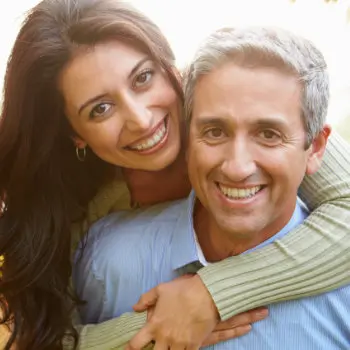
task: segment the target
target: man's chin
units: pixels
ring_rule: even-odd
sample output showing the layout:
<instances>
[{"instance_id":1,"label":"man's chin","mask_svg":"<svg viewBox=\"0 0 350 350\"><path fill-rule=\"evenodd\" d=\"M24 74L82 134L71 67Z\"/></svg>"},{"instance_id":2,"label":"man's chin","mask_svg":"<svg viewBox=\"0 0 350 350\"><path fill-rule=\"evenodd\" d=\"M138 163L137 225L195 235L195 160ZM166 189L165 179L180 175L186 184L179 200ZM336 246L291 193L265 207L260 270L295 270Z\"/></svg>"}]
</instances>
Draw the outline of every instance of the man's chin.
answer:
<instances>
[{"instance_id":1,"label":"man's chin","mask_svg":"<svg viewBox=\"0 0 350 350\"><path fill-rule=\"evenodd\" d=\"M242 218L237 218L237 220L233 219L229 219L225 220L225 218L222 218L218 220L217 219L219 231L220 230L230 236L232 239L243 240L249 240L253 238L259 230L257 226L252 224L252 219L245 220L246 222L242 222Z\"/></svg>"}]
</instances>

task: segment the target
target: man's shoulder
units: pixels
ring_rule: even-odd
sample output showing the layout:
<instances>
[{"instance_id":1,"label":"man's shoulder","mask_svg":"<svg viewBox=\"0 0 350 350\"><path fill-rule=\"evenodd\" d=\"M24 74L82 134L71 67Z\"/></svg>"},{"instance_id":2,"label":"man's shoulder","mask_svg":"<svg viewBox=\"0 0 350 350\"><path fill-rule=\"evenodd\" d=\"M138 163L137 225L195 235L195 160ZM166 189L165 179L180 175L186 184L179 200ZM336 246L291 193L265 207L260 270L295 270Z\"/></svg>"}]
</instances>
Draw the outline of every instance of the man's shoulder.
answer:
<instances>
[{"instance_id":1,"label":"man's shoulder","mask_svg":"<svg viewBox=\"0 0 350 350\"><path fill-rule=\"evenodd\" d=\"M77 252L75 261L79 263L80 269L84 266L94 266L94 273L99 279L104 280L105 274L116 276L126 276L133 271L136 267L145 266L151 263L150 257L155 256L159 259L162 259L163 255L169 256L168 248L170 249L173 236L176 232L177 221L186 208L185 200L179 200L174 202L157 205L141 210L116 212L100 220L93 225L81 243L80 248ZM132 260L132 266L128 266Z\"/></svg>"},{"instance_id":2,"label":"man's shoulder","mask_svg":"<svg viewBox=\"0 0 350 350\"><path fill-rule=\"evenodd\" d=\"M177 221L181 212L183 211L186 201L186 199L176 201L163 203L145 208L134 210L121 211L110 214L97 222L91 227L92 231L98 230L99 232L103 227L103 230L112 230L116 229L121 230L133 228L133 232L138 229L142 231L142 230L154 227L163 224L171 224Z\"/></svg>"},{"instance_id":3,"label":"man's shoulder","mask_svg":"<svg viewBox=\"0 0 350 350\"><path fill-rule=\"evenodd\" d=\"M155 234L160 234L170 236L175 229L176 222L178 221L180 216L186 208L186 199L164 203L152 206L144 209L121 211L110 214L93 224L84 238L82 243L85 248L96 248L96 245L103 246L114 245L137 239L142 239L142 243L152 239Z\"/></svg>"}]
</instances>

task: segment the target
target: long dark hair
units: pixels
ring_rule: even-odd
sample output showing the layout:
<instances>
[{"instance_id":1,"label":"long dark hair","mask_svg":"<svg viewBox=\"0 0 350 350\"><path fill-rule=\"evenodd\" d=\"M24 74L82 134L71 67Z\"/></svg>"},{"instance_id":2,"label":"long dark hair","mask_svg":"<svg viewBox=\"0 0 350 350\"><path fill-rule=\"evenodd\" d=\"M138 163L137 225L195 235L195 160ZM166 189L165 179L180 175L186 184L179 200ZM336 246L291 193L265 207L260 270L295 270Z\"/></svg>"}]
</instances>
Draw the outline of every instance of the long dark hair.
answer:
<instances>
[{"instance_id":1,"label":"long dark hair","mask_svg":"<svg viewBox=\"0 0 350 350\"><path fill-rule=\"evenodd\" d=\"M72 222L84 216L86 206L102 184L112 179L114 167L106 163L89 151L85 162L80 162L76 159L74 146L71 138L73 132L64 114L63 101L57 87L58 76L78 47L112 39L126 41L150 54L166 71L181 100L182 92L180 84L173 70L173 53L159 29L147 18L124 2L116 0L44 0L29 12L18 35L8 62L5 80L3 105L0 123L0 190L1 198L0 239L0 255L4 255L4 263L0 271L0 300L2 312L2 323L10 327L12 335L7 345L7 350L15 341L17 349L54 350L63 348L62 339L66 336L77 342L77 334L72 325L71 314L75 301L69 286L71 268L70 259L71 234L70 227Z\"/></svg>"}]
</instances>

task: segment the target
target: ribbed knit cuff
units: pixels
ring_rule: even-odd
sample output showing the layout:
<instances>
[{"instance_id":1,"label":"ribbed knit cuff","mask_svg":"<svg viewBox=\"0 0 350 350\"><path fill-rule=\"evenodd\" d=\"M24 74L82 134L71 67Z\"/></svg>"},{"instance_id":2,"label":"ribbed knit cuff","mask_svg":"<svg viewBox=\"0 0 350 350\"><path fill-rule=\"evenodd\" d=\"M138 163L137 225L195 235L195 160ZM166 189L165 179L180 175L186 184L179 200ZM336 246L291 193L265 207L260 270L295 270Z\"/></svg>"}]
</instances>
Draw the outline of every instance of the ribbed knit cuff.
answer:
<instances>
[{"instance_id":1,"label":"ribbed knit cuff","mask_svg":"<svg viewBox=\"0 0 350 350\"><path fill-rule=\"evenodd\" d=\"M131 313L125 314L117 318L98 324L92 324L84 326L78 326L77 329L80 330L78 350L101 350L124 349L127 344L136 333L143 327L146 322L147 315L146 311L141 313ZM72 349L72 343L67 342L64 347L65 350Z\"/></svg>"}]
</instances>

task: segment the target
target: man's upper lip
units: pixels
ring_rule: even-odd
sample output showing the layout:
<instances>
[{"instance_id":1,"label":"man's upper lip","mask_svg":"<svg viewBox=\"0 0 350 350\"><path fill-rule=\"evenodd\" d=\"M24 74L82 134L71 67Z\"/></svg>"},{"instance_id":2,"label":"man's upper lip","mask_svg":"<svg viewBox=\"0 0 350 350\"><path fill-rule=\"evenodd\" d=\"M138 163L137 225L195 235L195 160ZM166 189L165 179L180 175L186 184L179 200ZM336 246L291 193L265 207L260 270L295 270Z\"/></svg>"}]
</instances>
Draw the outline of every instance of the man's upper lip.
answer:
<instances>
[{"instance_id":1,"label":"man's upper lip","mask_svg":"<svg viewBox=\"0 0 350 350\"><path fill-rule=\"evenodd\" d=\"M154 134L155 130L156 130L160 127L162 123L164 123L166 117L159 122L151 129L141 137L135 141L134 141L130 144L124 147L128 148L132 147L140 143L141 143L141 141L148 138L153 134Z\"/></svg>"}]
</instances>

